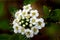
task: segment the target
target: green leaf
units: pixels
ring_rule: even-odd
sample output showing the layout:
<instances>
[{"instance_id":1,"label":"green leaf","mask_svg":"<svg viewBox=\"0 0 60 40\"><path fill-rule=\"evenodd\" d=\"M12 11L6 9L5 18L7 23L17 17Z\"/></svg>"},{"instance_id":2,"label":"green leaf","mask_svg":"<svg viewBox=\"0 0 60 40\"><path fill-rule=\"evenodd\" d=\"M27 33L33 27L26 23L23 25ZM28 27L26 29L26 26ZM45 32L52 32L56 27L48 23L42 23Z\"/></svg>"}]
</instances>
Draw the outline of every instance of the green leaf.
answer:
<instances>
[{"instance_id":1,"label":"green leaf","mask_svg":"<svg viewBox=\"0 0 60 40\"><path fill-rule=\"evenodd\" d=\"M58 19L59 21L60 19L60 9L55 9L57 10L54 10L56 14L56 16Z\"/></svg>"},{"instance_id":2,"label":"green leaf","mask_svg":"<svg viewBox=\"0 0 60 40\"><path fill-rule=\"evenodd\" d=\"M0 29L7 30L9 30L10 26L9 25L9 21L6 19L2 20L0 22Z\"/></svg>"},{"instance_id":3,"label":"green leaf","mask_svg":"<svg viewBox=\"0 0 60 40\"><path fill-rule=\"evenodd\" d=\"M56 22L59 21L60 21L60 9L55 9L55 11L54 9L50 15L50 18L51 20Z\"/></svg>"},{"instance_id":4,"label":"green leaf","mask_svg":"<svg viewBox=\"0 0 60 40\"><path fill-rule=\"evenodd\" d=\"M43 10L45 15L49 15L49 8L47 6L43 6Z\"/></svg>"},{"instance_id":5,"label":"green leaf","mask_svg":"<svg viewBox=\"0 0 60 40\"><path fill-rule=\"evenodd\" d=\"M49 12L50 14L49 9L47 6L43 6L44 16L44 17L46 20L49 16Z\"/></svg>"},{"instance_id":6,"label":"green leaf","mask_svg":"<svg viewBox=\"0 0 60 40\"><path fill-rule=\"evenodd\" d=\"M9 39L11 35L5 34L0 34L0 40L8 40Z\"/></svg>"}]
</instances>

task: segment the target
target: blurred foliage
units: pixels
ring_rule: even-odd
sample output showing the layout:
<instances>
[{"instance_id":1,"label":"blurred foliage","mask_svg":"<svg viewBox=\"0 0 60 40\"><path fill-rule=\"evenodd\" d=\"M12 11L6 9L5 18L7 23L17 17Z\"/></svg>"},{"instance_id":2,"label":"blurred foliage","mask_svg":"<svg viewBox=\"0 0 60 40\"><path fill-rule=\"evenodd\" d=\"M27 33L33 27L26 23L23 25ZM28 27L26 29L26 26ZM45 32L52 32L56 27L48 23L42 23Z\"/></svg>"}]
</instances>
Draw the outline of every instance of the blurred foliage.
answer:
<instances>
[{"instance_id":1,"label":"blurred foliage","mask_svg":"<svg viewBox=\"0 0 60 40\"><path fill-rule=\"evenodd\" d=\"M24 3L23 4L25 5L33 3L37 1L38 0L24 0Z\"/></svg>"},{"instance_id":2,"label":"blurred foliage","mask_svg":"<svg viewBox=\"0 0 60 40\"><path fill-rule=\"evenodd\" d=\"M14 17L16 11L18 10L17 7L11 6L10 5L9 10L10 12L13 17Z\"/></svg>"},{"instance_id":3,"label":"blurred foliage","mask_svg":"<svg viewBox=\"0 0 60 40\"><path fill-rule=\"evenodd\" d=\"M50 37L50 40L56 40L57 39L57 35L59 35L60 35L60 30L59 32L60 28L60 24L56 23L59 22L60 22L60 9L58 9L52 10L47 7L48 6L43 6L44 14L45 14L43 18L45 19L46 25L46 29L45 33ZM57 33L58 33L59 34L57 34ZM60 39L59 38L59 40L60 40Z\"/></svg>"},{"instance_id":4,"label":"blurred foliage","mask_svg":"<svg viewBox=\"0 0 60 40\"><path fill-rule=\"evenodd\" d=\"M44 14L45 14L44 19L48 21L49 22L59 22L60 20L60 9L58 9L52 10L47 7L48 6L43 6Z\"/></svg>"},{"instance_id":5,"label":"blurred foliage","mask_svg":"<svg viewBox=\"0 0 60 40\"><path fill-rule=\"evenodd\" d=\"M0 40L9 40L9 39L11 35L5 34L0 34Z\"/></svg>"},{"instance_id":6,"label":"blurred foliage","mask_svg":"<svg viewBox=\"0 0 60 40\"><path fill-rule=\"evenodd\" d=\"M19 34L15 34L11 35L12 36L8 39L11 40L19 40Z\"/></svg>"},{"instance_id":7,"label":"blurred foliage","mask_svg":"<svg viewBox=\"0 0 60 40\"><path fill-rule=\"evenodd\" d=\"M0 34L0 40L32 40L28 38L24 35L18 34L8 35L10 34L8 34Z\"/></svg>"},{"instance_id":8,"label":"blurred foliage","mask_svg":"<svg viewBox=\"0 0 60 40\"><path fill-rule=\"evenodd\" d=\"M60 4L60 0L53 0L56 4Z\"/></svg>"},{"instance_id":9,"label":"blurred foliage","mask_svg":"<svg viewBox=\"0 0 60 40\"><path fill-rule=\"evenodd\" d=\"M5 14L4 11L4 3L2 2L0 2L0 17L4 15Z\"/></svg>"},{"instance_id":10,"label":"blurred foliage","mask_svg":"<svg viewBox=\"0 0 60 40\"><path fill-rule=\"evenodd\" d=\"M7 19L3 19L5 20L1 20L0 23L0 29L7 30L9 30L10 26L9 25L9 20Z\"/></svg>"},{"instance_id":11,"label":"blurred foliage","mask_svg":"<svg viewBox=\"0 0 60 40\"><path fill-rule=\"evenodd\" d=\"M8 39L11 40L31 40L29 39L24 35L18 34L14 34Z\"/></svg>"},{"instance_id":12,"label":"blurred foliage","mask_svg":"<svg viewBox=\"0 0 60 40\"><path fill-rule=\"evenodd\" d=\"M55 23L50 23L49 27L48 25L46 31L49 36L54 36L60 29L59 25Z\"/></svg>"},{"instance_id":13,"label":"blurred foliage","mask_svg":"<svg viewBox=\"0 0 60 40\"><path fill-rule=\"evenodd\" d=\"M19 40L30 40L32 39L28 38L24 35L19 34Z\"/></svg>"},{"instance_id":14,"label":"blurred foliage","mask_svg":"<svg viewBox=\"0 0 60 40\"><path fill-rule=\"evenodd\" d=\"M48 16L49 14L49 8L47 6L43 6L44 15L46 15L44 17L46 20L47 16L50 17Z\"/></svg>"},{"instance_id":15,"label":"blurred foliage","mask_svg":"<svg viewBox=\"0 0 60 40\"><path fill-rule=\"evenodd\" d=\"M50 16L53 21L60 21L60 9L56 9L52 11L54 12L51 13L51 16Z\"/></svg>"}]
</instances>

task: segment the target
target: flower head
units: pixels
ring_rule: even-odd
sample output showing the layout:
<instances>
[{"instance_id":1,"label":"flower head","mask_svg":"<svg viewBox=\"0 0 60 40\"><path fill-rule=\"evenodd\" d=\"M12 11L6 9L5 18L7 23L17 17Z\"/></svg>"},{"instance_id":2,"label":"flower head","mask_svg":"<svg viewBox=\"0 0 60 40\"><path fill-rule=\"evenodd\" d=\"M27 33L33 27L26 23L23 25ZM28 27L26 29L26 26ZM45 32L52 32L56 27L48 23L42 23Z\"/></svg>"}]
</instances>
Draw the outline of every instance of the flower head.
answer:
<instances>
[{"instance_id":1,"label":"flower head","mask_svg":"<svg viewBox=\"0 0 60 40\"><path fill-rule=\"evenodd\" d=\"M44 19L42 18L37 19L37 18L39 15L38 11L36 10L32 10L31 5L29 4L25 6L23 6L23 10L18 10L15 14L15 19L13 21L13 25L14 33L19 33L23 35L26 35L27 39L28 38L34 37L33 36L38 34L39 33L39 29L40 29L45 26Z\"/></svg>"}]
</instances>

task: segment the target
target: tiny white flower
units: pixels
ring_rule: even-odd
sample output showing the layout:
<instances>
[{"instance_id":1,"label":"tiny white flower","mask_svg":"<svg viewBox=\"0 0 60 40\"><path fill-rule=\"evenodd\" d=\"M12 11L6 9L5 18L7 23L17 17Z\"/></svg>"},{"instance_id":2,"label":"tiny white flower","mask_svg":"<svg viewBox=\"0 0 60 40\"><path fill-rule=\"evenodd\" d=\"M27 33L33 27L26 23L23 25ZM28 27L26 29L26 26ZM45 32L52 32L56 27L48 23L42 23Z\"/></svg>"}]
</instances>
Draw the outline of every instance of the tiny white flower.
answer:
<instances>
[{"instance_id":1,"label":"tiny white flower","mask_svg":"<svg viewBox=\"0 0 60 40\"><path fill-rule=\"evenodd\" d=\"M33 37L33 31L29 29L26 29L25 32L26 37L29 38Z\"/></svg>"},{"instance_id":2,"label":"tiny white flower","mask_svg":"<svg viewBox=\"0 0 60 40\"><path fill-rule=\"evenodd\" d=\"M23 10L26 10L28 12L32 9L31 6L31 4L27 4L29 5L23 6Z\"/></svg>"},{"instance_id":3,"label":"tiny white flower","mask_svg":"<svg viewBox=\"0 0 60 40\"><path fill-rule=\"evenodd\" d=\"M42 23L41 26L42 27L46 26L45 25L44 20L45 19L41 18L37 20L39 21L37 22L41 22Z\"/></svg>"},{"instance_id":4,"label":"tiny white flower","mask_svg":"<svg viewBox=\"0 0 60 40\"><path fill-rule=\"evenodd\" d=\"M15 15L16 19L20 14L21 16L21 10L20 10L16 12Z\"/></svg>"},{"instance_id":5,"label":"tiny white flower","mask_svg":"<svg viewBox=\"0 0 60 40\"><path fill-rule=\"evenodd\" d=\"M19 28L20 26L17 24L15 24L13 25L14 33L20 33Z\"/></svg>"},{"instance_id":6,"label":"tiny white flower","mask_svg":"<svg viewBox=\"0 0 60 40\"><path fill-rule=\"evenodd\" d=\"M36 10L31 10L30 12L30 16L34 17L32 16L37 17L39 16L39 14L37 10Z\"/></svg>"},{"instance_id":7,"label":"tiny white flower","mask_svg":"<svg viewBox=\"0 0 60 40\"><path fill-rule=\"evenodd\" d=\"M30 19L30 23L32 24L36 24L37 20L37 18L35 17L31 18Z\"/></svg>"},{"instance_id":8,"label":"tiny white flower","mask_svg":"<svg viewBox=\"0 0 60 40\"><path fill-rule=\"evenodd\" d=\"M36 24L38 25L36 26L39 30L40 29L45 26L44 20L41 18L39 19L38 20Z\"/></svg>"},{"instance_id":9,"label":"tiny white flower","mask_svg":"<svg viewBox=\"0 0 60 40\"><path fill-rule=\"evenodd\" d=\"M19 22L19 19L14 19L13 23L11 24L15 24Z\"/></svg>"},{"instance_id":10,"label":"tiny white flower","mask_svg":"<svg viewBox=\"0 0 60 40\"><path fill-rule=\"evenodd\" d=\"M19 14L16 19L17 19L21 20L22 18L21 14L20 16Z\"/></svg>"},{"instance_id":11,"label":"tiny white flower","mask_svg":"<svg viewBox=\"0 0 60 40\"><path fill-rule=\"evenodd\" d=\"M32 27L31 29L35 35L37 35L39 31L36 27Z\"/></svg>"},{"instance_id":12,"label":"tiny white flower","mask_svg":"<svg viewBox=\"0 0 60 40\"><path fill-rule=\"evenodd\" d=\"M25 11L27 10L23 10L22 12L22 16L27 16L28 12Z\"/></svg>"},{"instance_id":13,"label":"tiny white flower","mask_svg":"<svg viewBox=\"0 0 60 40\"><path fill-rule=\"evenodd\" d=\"M42 18L38 19L39 21L44 22L44 20L45 19Z\"/></svg>"}]
</instances>

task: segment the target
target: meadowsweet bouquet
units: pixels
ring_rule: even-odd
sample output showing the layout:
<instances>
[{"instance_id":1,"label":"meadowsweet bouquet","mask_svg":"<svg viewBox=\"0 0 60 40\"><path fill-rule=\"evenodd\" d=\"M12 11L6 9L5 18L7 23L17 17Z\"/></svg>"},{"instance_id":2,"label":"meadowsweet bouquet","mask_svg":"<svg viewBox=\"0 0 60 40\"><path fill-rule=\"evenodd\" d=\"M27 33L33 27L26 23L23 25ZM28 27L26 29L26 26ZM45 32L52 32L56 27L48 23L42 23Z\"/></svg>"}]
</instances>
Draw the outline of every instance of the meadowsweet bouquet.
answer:
<instances>
[{"instance_id":1,"label":"meadowsweet bouquet","mask_svg":"<svg viewBox=\"0 0 60 40\"><path fill-rule=\"evenodd\" d=\"M31 4L27 4L29 5L23 6L23 10L20 10L15 13L15 18L13 22L13 25L14 33L20 33L22 35L26 35L27 38L32 38L33 36L38 34L39 33L39 29L41 29L45 26L44 19L42 18L36 18L40 15L39 14L37 10L33 10L31 6Z\"/></svg>"}]
</instances>

